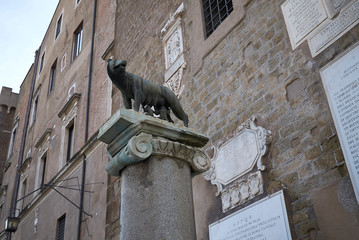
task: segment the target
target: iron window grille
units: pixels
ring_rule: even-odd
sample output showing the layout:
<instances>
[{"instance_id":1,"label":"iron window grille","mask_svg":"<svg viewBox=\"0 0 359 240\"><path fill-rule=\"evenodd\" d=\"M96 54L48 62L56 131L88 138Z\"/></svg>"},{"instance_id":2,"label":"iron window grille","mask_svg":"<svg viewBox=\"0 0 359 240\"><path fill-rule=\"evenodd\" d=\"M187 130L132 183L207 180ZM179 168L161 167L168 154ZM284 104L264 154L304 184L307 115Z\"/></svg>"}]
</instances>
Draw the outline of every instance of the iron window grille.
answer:
<instances>
[{"instance_id":1,"label":"iron window grille","mask_svg":"<svg viewBox=\"0 0 359 240\"><path fill-rule=\"evenodd\" d=\"M57 233L56 240L64 240L65 228L65 224L66 216L64 215L58 219L57 222Z\"/></svg>"},{"instance_id":2,"label":"iron window grille","mask_svg":"<svg viewBox=\"0 0 359 240\"><path fill-rule=\"evenodd\" d=\"M232 0L202 0L203 11L204 15L205 29L207 39L215 30L229 15L233 10L233 5Z\"/></svg>"}]
</instances>

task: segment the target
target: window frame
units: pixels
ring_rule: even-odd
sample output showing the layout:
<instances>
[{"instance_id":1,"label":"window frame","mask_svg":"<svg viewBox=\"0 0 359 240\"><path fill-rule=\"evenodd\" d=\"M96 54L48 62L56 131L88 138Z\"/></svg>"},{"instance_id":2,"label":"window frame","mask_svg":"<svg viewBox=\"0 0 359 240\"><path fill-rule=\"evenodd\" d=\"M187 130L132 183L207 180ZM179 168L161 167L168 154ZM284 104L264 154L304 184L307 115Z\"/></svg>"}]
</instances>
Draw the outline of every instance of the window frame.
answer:
<instances>
[{"instance_id":1,"label":"window frame","mask_svg":"<svg viewBox=\"0 0 359 240\"><path fill-rule=\"evenodd\" d=\"M65 70L67 58L67 54L65 53L61 59L61 66L60 66L61 68L61 72L63 72L64 68Z\"/></svg>"},{"instance_id":2,"label":"window frame","mask_svg":"<svg viewBox=\"0 0 359 240\"><path fill-rule=\"evenodd\" d=\"M45 54L47 52L44 51L41 57L39 69L39 73L40 75L43 69L44 64Z\"/></svg>"},{"instance_id":3,"label":"window frame","mask_svg":"<svg viewBox=\"0 0 359 240\"><path fill-rule=\"evenodd\" d=\"M27 184L27 177L22 181L21 198L22 198L20 208L20 212L24 209L25 203L25 199L24 197L26 196Z\"/></svg>"},{"instance_id":4,"label":"window frame","mask_svg":"<svg viewBox=\"0 0 359 240\"><path fill-rule=\"evenodd\" d=\"M72 61L73 61L79 56L82 51L83 35L83 20L78 26L74 32L73 37L73 44L72 57Z\"/></svg>"},{"instance_id":5,"label":"window frame","mask_svg":"<svg viewBox=\"0 0 359 240\"><path fill-rule=\"evenodd\" d=\"M40 169L39 173L41 174L40 177L39 187L42 189L43 189L45 184L46 170L47 161L48 157L47 158L48 153L46 151L42 156L40 160Z\"/></svg>"},{"instance_id":6,"label":"window frame","mask_svg":"<svg viewBox=\"0 0 359 240\"><path fill-rule=\"evenodd\" d=\"M66 223L66 214L64 214L59 218L57 219L56 236L55 240L64 240L65 235ZM63 235L62 236L58 235L60 234L60 230L62 230Z\"/></svg>"},{"instance_id":7,"label":"window frame","mask_svg":"<svg viewBox=\"0 0 359 240\"><path fill-rule=\"evenodd\" d=\"M75 123L74 118L66 127L66 162L69 162L71 158L73 155L74 145L75 127Z\"/></svg>"},{"instance_id":8,"label":"window frame","mask_svg":"<svg viewBox=\"0 0 359 240\"><path fill-rule=\"evenodd\" d=\"M30 126L34 125L35 121L36 121L37 113L38 106L39 102L39 94L37 93L34 98L33 100L32 107L31 118L31 122Z\"/></svg>"},{"instance_id":9,"label":"window frame","mask_svg":"<svg viewBox=\"0 0 359 240\"><path fill-rule=\"evenodd\" d=\"M215 0L211 2L211 0L201 0L202 5L203 23L204 25L205 37L208 38L223 22L233 11L233 1L231 0L220 0L222 1ZM221 9L220 3L224 4ZM227 10L223 13L222 13L224 9Z\"/></svg>"},{"instance_id":10,"label":"window frame","mask_svg":"<svg viewBox=\"0 0 359 240\"><path fill-rule=\"evenodd\" d=\"M49 94L53 91L55 86L55 82L57 71L57 57L55 61L51 67L50 71L49 88Z\"/></svg>"},{"instance_id":11,"label":"window frame","mask_svg":"<svg viewBox=\"0 0 359 240\"><path fill-rule=\"evenodd\" d=\"M11 133L10 142L8 150L7 159L9 159L13 154L14 147L16 138L17 132L18 127L19 119L17 118L13 128L12 129Z\"/></svg>"},{"instance_id":12,"label":"window frame","mask_svg":"<svg viewBox=\"0 0 359 240\"><path fill-rule=\"evenodd\" d=\"M63 17L63 13L61 13L56 23L55 34L55 40L57 39L60 34L62 29Z\"/></svg>"}]
</instances>

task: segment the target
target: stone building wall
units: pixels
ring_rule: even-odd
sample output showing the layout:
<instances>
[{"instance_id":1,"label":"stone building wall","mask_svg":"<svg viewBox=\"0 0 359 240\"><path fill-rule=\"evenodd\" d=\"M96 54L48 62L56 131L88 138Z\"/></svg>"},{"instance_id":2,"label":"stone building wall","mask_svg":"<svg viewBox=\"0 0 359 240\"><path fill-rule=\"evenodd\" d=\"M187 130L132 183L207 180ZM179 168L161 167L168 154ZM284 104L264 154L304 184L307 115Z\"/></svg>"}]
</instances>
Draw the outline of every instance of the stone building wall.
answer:
<instances>
[{"instance_id":1,"label":"stone building wall","mask_svg":"<svg viewBox=\"0 0 359 240\"><path fill-rule=\"evenodd\" d=\"M348 239L356 235L359 212L321 80L319 70L344 51L359 41L358 25L313 59L306 42L292 50L281 9L284 1L264 0L233 0L234 11L208 38L204 37L201 0L184 0L181 14L184 45L183 90L178 97L189 116L189 127L209 137L209 142L204 149L211 159L214 155L213 149L232 137L237 127L253 116L257 117L257 124L264 127L272 132L272 141L264 161L267 168L263 173L264 183L264 193L223 214L221 198L215 196L216 188L200 174L192 177L197 236L198 240L209 240L208 226L213 223L279 190L284 190L293 238L306 240L335 238L330 229L335 223L336 230ZM85 142L85 123L93 9L93 1L81 0L79 5L69 0L61 0L41 46L40 57L46 52L43 73L37 69L34 95L39 91L39 110L36 122L29 126L24 156L23 177L28 176L26 194L35 189L35 179L44 139L48 140L49 166L45 182L81 178L84 158L86 166L84 208L92 217L85 214L81 226L81 239L118 239L120 231L121 187L121 178L109 177L103 169L108 159L104 147L96 139L98 128L114 113L123 106L120 91L111 84L106 74L106 59L111 57L128 60L127 70L159 84L165 82L166 66L162 30L183 2L178 0L156 1L97 1L93 75L90 97L89 141ZM26 199L21 214L22 222L18 231L13 235L14 239L50 239L55 235L57 218L66 213L67 227L66 233L69 238L77 234L78 210L48 187L33 198ZM66 142L62 142L67 113L72 103L69 99L74 93L77 106L74 155L69 163L62 159ZM10 166L4 173L8 188L1 214L1 224L8 217L19 155L17 150L9 160ZM29 97L33 70L32 66L21 88L18 107L15 114L19 114L19 133L23 131L25 115ZM74 30L82 20L84 24L83 50L76 60L71 59ZM57 57L58 69L54 90L49 92L50 69ZM64 17L63 27L56 41L54 37L57 19L62 13ZM80 194L67 189L62 192L78 205ZM21 136L15 139L16 149L20 149ZM60 63L65 55L65 66L60 71ZM341 221L339 225L333 218L333 214ZM66 116L58 117L62 109ZM175 119L176 124L183 124Z\"/></svg>"},{"instance_id":2,"label":"stone building wall","mask_svg":"<svg viewBox=\"0 0 359 240\"><path fill-rule=\"evenodd\" d=\"M190 126L211 138L207 148L209 156L214 157L210 148L226 141L238 125L243 123L253 115L257 117L259 125L272 131L273 140L266 158L267 169L265 176L265 185L267 194L284 188L289 201L288 208L289 216L295 238L300 239L317 239L319 235L323 237L313 205L313 194L325 186L347 180L348 174L318 70L339 54L359 40L358 26L351 30L322 53L313 59L310 54L307 43L304 43L294 51L292 50L280 6L285 1L270 1L252 0L246 7L244 19L204 58L203 66L198 73L192 76L182 98L185 110L190 116ZM196 213L201 217L197 223L198 239L208 239L208 225L223 217L220 200L207 196L214 196L214 187L197 175L194 180L194 193L198 209ZM355 197L351 194L352 202L355 202ZM253 203L256 199L245 205Z\"/></svg>"},{"instance_id":3,"label":"stone building wall","mask_svg":"<svg viewBox=\"0 0 359 240\"><path fill-rule=\"evenodd\" d=\"M9 148L11 144L12 139L11 138L14 125L15 112L19 95L17 93L13 93L11 88L2 87L0 95L0 185L1 185L3 173L8 157Z\"/></svg>"},{"instance_id":4,"label":"stone building wall","mask_svg":"<svg viewBox=\"0 0 359 240\"><path fill-rule=\"evenodd\" d=\"M271 130L273 139L264 161L268 167L264 174L264 193L248 202L222 214L220 197L215 197L216 187L212 185L200 175L194 176L193 181L197 235L197 239L208 239L208 226L222 218L276 191L284 189L287 201L287 208L293 239L323 239L328 233L326 227L332 223L319 210L322 205L331 201L318 197L318 193L338 200L336 194L328 190L330 186L338 190L345 182L350 190L346 197L351 203L355 201L346 166L322 84L319 72L321 68L359 40L358 25L352 29L315 58L312 57L306 42L292 50L281 8L284 1L244 0L233 0L237 15L224 21L214 33L214 37L205 38L202 29L200 0L196 1L184 1L183 26L186 65L183 81L185 88L179 98L190 118L190 127L209 137L210 141L205 148L208 155L213 158L213 147L217 147L231 137L238 126L253 116L257 117L257 124ZM158 8L162 4L142 2L139 6L128 1L118 5L116 15L115 58L128 60L127 70L158 83L164 83L164 54L159 32L169 18L169 14L174 12L181 2L168 1L165 13ZM115 196L115 189L120 192L120 179L112 181L108 192L111 202L110 209L119 207L120 203L119 196ZM358 214L358 208L354 207L348 210L345 204L339 204L331 210L333 214L347 210L353 216ZM114 88L113 93L112 113L121 107L121 96L118 90ZM342 220L349 224L340 229L345 232L353 227L350 223L357 219L349 217ZM107 222L119 222L117 215ZM120 230L113 227L112 233Z\"/></svg>"},{"instance_id":5,"label":"stone building wall","mask_svg":"<svg viewBox=\"0 0 359 240\"><path fill-rule=\"evenodd\" d=\"M111 85L106 72L106 63L102 57L109 47L114 37L114 13L116 1L68 0L60 0L40 47L38 64L35 74L34 93L30 96L35 63L31 68L20 88L19 103L15 114L19 116L18 135L15 141L15 150L13 156L8 160L9 166L4 174L4 183L7 187L6 191L1 190L1 216L0 222L2 227L0 231L4 230L6 218L10 216L17 173L19 169L19 185L15 215L21 218L20 226L16 232L12 235L12 239L55 239L57 232L57 220L62 216L66 216L65 229L65 239L75 239L79 231L81 239L103 239L105 235L106 203L106 182L107 176L104 169L107 159L103 145L96 141L97 132L99 128L111 115ZM82 43L82 49L77 57L73 58L75 29L82 24L83 28ZM18 167L19 156L28 106L30 106L30 117L24 149L22 164ZM69 147L69 132L68 128L72 121L74 125L73 150L70 159L66 159L67 151ZM87 99L90 95L89 107L88 136L85 140ZM54 85L51 91L50 85L53 66L57 66ZM80 193L83 171L84 170L84 195L82 203ZM60 34L55 38L55 33L60 16L62 17ZM96 21L93 52L92 45L93 22L94 16ZM38 102L35 121L31 118L35 112L33 106L37 96ZM79 224L79 206L83 205L82 219ZM90 70L92 78L92 85L88 91L88 86ZM43 174L41 166L46 155L46 166ZM52 186L41 186L42 173L44 178L44 183ZM96 15L94 15L94 3L97 3ZM93 65L90 69L90 60L92 56ZM42 70L39 69L44 55Z\"/></svg>"}]
</instances>

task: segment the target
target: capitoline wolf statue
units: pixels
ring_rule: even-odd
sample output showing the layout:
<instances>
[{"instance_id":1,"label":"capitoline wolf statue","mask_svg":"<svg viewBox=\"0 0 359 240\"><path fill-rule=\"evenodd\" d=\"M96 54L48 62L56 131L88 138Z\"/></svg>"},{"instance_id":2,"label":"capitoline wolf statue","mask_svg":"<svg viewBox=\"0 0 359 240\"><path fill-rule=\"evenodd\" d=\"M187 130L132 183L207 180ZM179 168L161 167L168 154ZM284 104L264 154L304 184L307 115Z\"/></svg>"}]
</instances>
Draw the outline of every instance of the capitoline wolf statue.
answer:
<instances>
[{"instance_id":1,"label":"capitoline wolf statue","mask_svg":"<svg viewBox=\"0 0 359 240\"><path fill-rule=\"evenodd\" d=\"M158 85L137 75L127 72L126 69L127 62L124 60L116 60L108 59L107 72L111 80L117 88L121 91L124 103L126 109L132 109L132 98L134 101L133 109L138 112L141 104L146 115L154 116L154 114L159 115L159 118L171 122L173 121L170 116L170 112L172 109L173 114L179 119L183 121L184 125L188 128L188 116L184 111L176 95L171 90L164 86Z\"/></svg>"}]
</instances>

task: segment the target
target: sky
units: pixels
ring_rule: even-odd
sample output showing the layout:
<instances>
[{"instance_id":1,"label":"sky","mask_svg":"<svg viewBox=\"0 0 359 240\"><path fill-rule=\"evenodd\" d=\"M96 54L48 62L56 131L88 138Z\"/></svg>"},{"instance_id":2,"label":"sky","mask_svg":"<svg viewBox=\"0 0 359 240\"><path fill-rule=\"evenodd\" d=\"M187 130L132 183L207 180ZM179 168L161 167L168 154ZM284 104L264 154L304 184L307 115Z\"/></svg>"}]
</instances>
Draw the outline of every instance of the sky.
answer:
<instances>
[{"instance_id":1,"label":"sky","mask_svg":"<svg viewBox=\"0 0 359 240\"><path fill-rule=\"evenodd\" d=\"M18 93L20 88L20 86L32 64L34 62L35 52L39 47L44 37L59 0L0 0L0 83L0 87L4 86L12 88L12 91Z\"/></svg>"}]
</instances>

